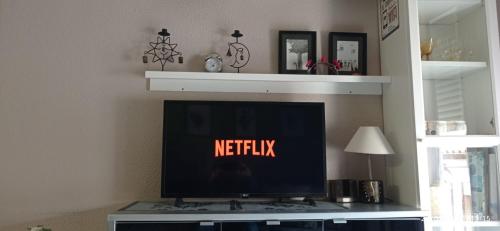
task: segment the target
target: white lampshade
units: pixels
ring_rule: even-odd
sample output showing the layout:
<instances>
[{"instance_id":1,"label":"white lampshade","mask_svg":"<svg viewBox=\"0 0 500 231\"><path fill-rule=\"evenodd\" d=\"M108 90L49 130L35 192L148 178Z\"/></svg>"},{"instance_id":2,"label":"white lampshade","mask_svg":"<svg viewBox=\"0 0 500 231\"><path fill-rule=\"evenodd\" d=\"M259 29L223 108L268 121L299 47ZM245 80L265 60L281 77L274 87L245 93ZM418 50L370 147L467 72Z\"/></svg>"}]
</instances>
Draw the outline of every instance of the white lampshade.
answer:
<instances>
[{"instance_id":1,"label":"white lampshade","mask_svg":"<svg viewBox=\"0 0 500 231\"><path fill-rule=\"evenodd\" d=\"M344 151L348 152L368 154L376 154L380 155L391 154L395 154L392 148L383 134L379 127L371 126L363 126L358 129L352 138L347 146Z\"/></svg>"}]
</instances>

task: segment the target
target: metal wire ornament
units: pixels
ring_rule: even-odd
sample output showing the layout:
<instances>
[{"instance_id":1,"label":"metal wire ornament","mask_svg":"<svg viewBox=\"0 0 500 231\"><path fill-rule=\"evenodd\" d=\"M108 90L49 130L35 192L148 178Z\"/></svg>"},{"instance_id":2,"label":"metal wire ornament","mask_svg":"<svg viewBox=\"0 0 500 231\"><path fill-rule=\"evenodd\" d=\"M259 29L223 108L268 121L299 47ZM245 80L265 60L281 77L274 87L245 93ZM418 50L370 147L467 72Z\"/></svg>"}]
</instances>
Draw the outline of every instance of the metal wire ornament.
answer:
<instances>
[{"instance_id":1,"label":"metal wire ornament","mask_svg":"<svg viewBox=\"0 0 500 231\"><path fill-rule=\"evenodd\" d=\"M247 65L250 59L250 53L248 48L243 44L239 42L239 38L243 36L243 34L241 34L239 30L235 30L233 34L230 35L235 38L235 40L237 41L228 43L228 49L226 55L226 56L230 57L234 57L234 61L230 66L237 69L237 72L240 73L240 68L241 68Z\"/></svg>"},{"instance_id":2,"label":"metal wire ornament","mask_svg":"<svg viewBox=\"0 0 500 231\"><path fill-rule=\"evenodd\" d=\"M159 32L155 42L150 42L149 45L152 48L144 52L143 63L148 63L148 55L153 55L152 62L160 62L162 67L162 71L164 71L165 64L168 62L173 63L175 62L175 57L178 56L178 63L183 63L183 58L181 53L175 50L179 44L170 42L170 33L164 28Z\"/></svg>"}]
</instances>

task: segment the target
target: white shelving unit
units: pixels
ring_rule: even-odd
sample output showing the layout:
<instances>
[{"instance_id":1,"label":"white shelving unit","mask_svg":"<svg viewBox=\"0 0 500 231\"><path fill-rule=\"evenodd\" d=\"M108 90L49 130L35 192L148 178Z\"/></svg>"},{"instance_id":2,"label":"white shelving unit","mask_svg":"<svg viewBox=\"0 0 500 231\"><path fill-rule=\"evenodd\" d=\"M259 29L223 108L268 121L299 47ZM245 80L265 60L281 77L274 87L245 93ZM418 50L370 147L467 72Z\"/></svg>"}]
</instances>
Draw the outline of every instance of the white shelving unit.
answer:
<instances>
[{"instance_id":1,"label":"white shelving unit","mask_svg":"<svg viewBox=\"0 0 500 231\"><path fill-rule=\"evenodd\" d=\"M471 73L487 68L487 62L456 61L422 61L422 75L423 79L447 79L457 77L462 77L467 76Z\"/></svg>"},{"instance_id":2,"label":"white shelving unit","mask_svg":"<svg viewBox=\"0 0 500 231\"><path fill-rule=\"evenodd\" d=\"M414 205L431 212L433 219L426 219L425 230L445 231L450 230L497 230L500 225L497 202L499 197L500 185L498 180L500 140L500 91L499 70L500 54L497 11L497 1L491 0L408 0L399 2L400 28L380 43L382 74L392 76L392 84L384 87L383 101L384 109L384 132L398 155L387 157L387 195L402 203ZM451 122L439 126L453 127L453 121L464 121L468 131L462 136L426 136L428 121ZM466 59L475 61L421 61L420 42L428 41L431 37L435 44L430 60L439 60ZM476 178L477 174L481 174L482 179ZM482 162L473 162L481 158ZM474 186L481 184L480 188Z\"/></svg>"},{"instance_id":3,"label":"white shelving unit","mask_svg":"<svg viewBox=\"0 0 500 231\"><path fill-rule=\"evenodd\" d=\"M149 80L148 86L150 91L205 92L225 92L248 93L291 93L314 94L344 94L367 95L382 95L382 84L391 83L391 78L387 76L357 76L335 75L301 75L279 74L216 73L200 72L174 72L146 71L145 78Z\"/></svg>"}]
</instances>

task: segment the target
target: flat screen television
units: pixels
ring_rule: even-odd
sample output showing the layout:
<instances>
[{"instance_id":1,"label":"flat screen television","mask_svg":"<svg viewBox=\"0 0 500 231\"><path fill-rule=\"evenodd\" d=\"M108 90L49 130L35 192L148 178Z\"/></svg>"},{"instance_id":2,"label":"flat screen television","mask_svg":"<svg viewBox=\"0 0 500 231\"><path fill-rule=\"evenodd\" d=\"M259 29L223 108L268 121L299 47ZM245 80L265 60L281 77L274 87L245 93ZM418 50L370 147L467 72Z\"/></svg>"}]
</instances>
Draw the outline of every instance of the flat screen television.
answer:
<instances>
[{"instance_id":1,"label":"flat screen television","mask_svg":"<svg viewBox=\"0 0 500 231\"><path fill-rule=\"evenodd\" d=\"M326 196L325 138L325 119L323 103L261 102L221 101L168 101L164 101L164 116L161 197L177 198L200 197L206 198L217 197L317 197Z\"/></svg>"}]
</instances>

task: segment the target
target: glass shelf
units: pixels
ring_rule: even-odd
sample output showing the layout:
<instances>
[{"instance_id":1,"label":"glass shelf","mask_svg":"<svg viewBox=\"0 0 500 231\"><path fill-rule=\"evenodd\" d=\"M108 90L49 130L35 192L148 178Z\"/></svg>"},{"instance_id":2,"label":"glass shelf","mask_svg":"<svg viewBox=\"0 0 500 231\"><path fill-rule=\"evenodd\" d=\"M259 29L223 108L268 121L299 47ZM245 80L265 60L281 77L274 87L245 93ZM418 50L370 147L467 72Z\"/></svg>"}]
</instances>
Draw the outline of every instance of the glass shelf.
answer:
<instances>
[{"instance_id":1,"label":"glass shelf","mask_svg":"<svg viewBox=\"0 0 500 231\"><path fill-rule=\"evenodd\" d=\"M487 68L487 62L462 61L422 61L422 74L423 78L428 80L433 79L442 79L459 78L464 77L473 76L473 73Z\"/></svg>"},{"instance_id":2,"label":"glass shelf","mask_svg":"<svg viewBox=\"0 0 500 231\"><path fill-rule=\"evenodd\" d=\"M463 136L426 136L423 140L424 144L428 147L455 147L459 146L466 147L473 147L477 148L482 147L492 147L500 145L500 136L490 135L492 136L484 135L465 135Z\"/></svg>"},{"instance_id":3,"label":"glass shelf","mask_svg":"<svg viewBox=\"0 0 500 231\"><path fill-rule=\"evenodd\" d=\"M442 221L436 220L438 221L432 221L432 226L435 227L495 227L500 230L500 222L498 221Z\"/></svg>"}]
</instances>

